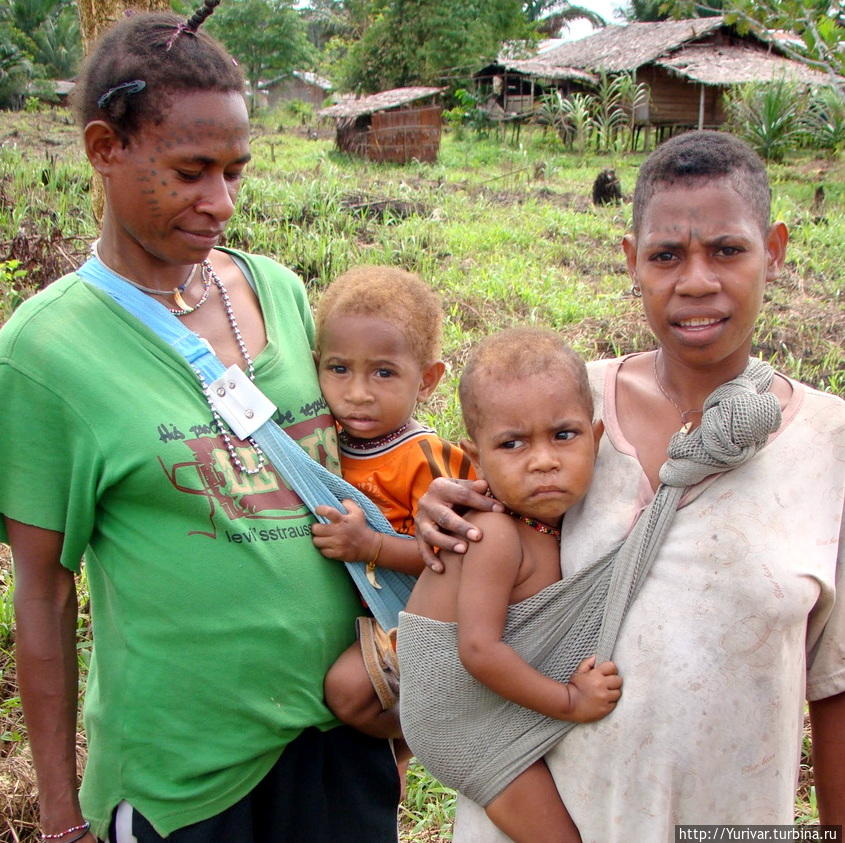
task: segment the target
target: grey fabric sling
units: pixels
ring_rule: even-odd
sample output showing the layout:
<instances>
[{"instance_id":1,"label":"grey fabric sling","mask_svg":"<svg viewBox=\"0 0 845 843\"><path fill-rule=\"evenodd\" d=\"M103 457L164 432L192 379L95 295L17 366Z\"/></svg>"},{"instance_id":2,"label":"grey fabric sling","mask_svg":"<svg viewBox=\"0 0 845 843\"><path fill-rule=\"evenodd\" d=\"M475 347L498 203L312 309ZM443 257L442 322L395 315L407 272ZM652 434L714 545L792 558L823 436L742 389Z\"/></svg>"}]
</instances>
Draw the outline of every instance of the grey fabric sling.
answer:
<instances>
[{"instance_id":1,"label":"grey fabric sling","mask_svg":"<svg viewBox=\"0 0 845 843\"><path fill-rule=\"evenodd\" d=\"M709 476L736 468L751 458L781 424L778 398L767 391L775 374L768 364L752 358L743 374L717 388L705 402L701 426L689 433L677 432L669 443L668 460L660 469L660 484L653 500L622 545L592 565L509 608L503 639L540 672L566 682L583 659L597 653L597 663L610 659L625 613L636 595L671 524L684 490ZM555 745L575 724L549 718L500 697L472 677L457 658L457 625L401 612L397 647L400 664L400 713L404 735L412 751L436 778L485 806L518 775Z\"/></svg>"}]
</instances>

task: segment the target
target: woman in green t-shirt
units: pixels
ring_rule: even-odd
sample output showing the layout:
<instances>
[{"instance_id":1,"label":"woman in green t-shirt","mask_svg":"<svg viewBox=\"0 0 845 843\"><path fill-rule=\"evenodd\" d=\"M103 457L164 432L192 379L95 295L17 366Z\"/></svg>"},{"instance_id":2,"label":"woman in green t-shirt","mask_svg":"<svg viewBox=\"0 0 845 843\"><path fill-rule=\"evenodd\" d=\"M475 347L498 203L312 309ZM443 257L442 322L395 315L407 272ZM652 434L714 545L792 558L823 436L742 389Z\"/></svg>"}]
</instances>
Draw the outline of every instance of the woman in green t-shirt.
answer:
<instances>
[{"instance_id":1,"label":"woman in green t-shirt","mask_svg":"<svg viewBox=\"0 0 845 843\"><path fill-rule=\"evenodd\" d=\"M388 744L338 725L322 698L325 670L348 645L358 602L343 568L324 559L310 541L311 516L248 439L240 440L208 405L203 381L188 363L107 295L73 272L21 306L0 334L0 391L5 397L0 443L0 540L11 543L15 559L18 675L38 779L43 834L60 843L79 841L206 843L297 840L369 843L395 841L399 782ZM239 367L278 407L274 418L311 454L325 463L337 460L334 425L320 394L311 356L313 328L304 289L293 274L267 259L219 247L251 152L242 74L231 57L199 28L220 0L210 0L186 22L171 14L137 14L114 25L95 46L79 77L76 102L87 156L104 183L105 203L101 234L92 251L99 268L160 303L212 346L222 363ZM84 553L90 586L95 645L85 708L89 753L81 794L77 797L75 752L77 682L75 577Z\"/></svg>"}]
</instances>

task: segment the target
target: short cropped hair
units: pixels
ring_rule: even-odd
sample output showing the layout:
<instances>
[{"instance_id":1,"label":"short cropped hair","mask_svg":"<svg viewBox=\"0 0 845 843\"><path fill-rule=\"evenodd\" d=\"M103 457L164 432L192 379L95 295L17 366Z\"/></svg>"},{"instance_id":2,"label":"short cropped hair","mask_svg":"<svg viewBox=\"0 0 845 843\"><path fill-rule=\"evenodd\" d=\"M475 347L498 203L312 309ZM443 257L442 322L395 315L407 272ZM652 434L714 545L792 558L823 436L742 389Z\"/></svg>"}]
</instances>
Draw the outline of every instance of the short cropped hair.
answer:
<instances>
[{"instance_id":1,"label":"short cropped hair","mask_svg":"<svg viewBox=\"0 0 845 843\"><path fill-rule=\"evenodd\" d=\"M464 422L468 434L472 439L478 427L484 404L480 388L484 383L492 381L498 385L538 374L559 375L571 381L577 396L591 420L594 412L593 398L584 361L565 342L560 334L550 329L534 327L517 327L504 330L489 336L474 346L470 353L459 383L459 394Z\"/></svg>"},{"instance_id":2,"label":"short cropped hair","mask_svg":"<svg viewBox=\"0 0 845 843\"><path fill-rule=\"evenodd\" d=\"M707 130L686 132L671 138L662 144L649 156L640 169L633 197L633 233L638 234L648 202L661 187L722 178L730 178L738 192L745 198L763 232L767 231L770 223L771 192L764 163L748 144L729 133Z\"/></svg>"},{"instance_id":3,"label":"short cropped hair","mask_svg":"<svg viewBox=\"0 0 845 843\"><path fill-rule=\"evenodd\" d=\"M316 311L317 342L318 348L327 321L335 315L366 316L380 319L396 327L405 337L411 353L422 367L439 359L441 348L442 310L439 296L416 274L392 266L363 265L349 269L328 286L319 300Z\"/></svg>"}]
</instances>

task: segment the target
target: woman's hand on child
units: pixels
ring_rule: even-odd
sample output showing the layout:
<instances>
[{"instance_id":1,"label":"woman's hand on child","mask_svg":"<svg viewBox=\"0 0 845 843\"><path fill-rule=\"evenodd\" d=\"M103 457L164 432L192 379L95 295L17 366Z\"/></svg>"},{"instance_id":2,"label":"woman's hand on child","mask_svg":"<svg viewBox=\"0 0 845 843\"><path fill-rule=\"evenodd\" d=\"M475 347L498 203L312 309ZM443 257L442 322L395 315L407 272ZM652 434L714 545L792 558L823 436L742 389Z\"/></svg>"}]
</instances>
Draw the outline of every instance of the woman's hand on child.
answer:
<instances>
[{"instance_id":1,"label":"woman's hand on child","mask_svg":"<svg viewBox=\"0 0 845 843\"><path fill-rule=\"evenodd\" d=\"M347 561L368 561L374 558L379 548L379 534L368 526L363 510L352 500L341 501L348 512L342 513L333 507L321 506L316 508L316 515L330 519L328 523L315 523L312 527L313 543L326 558Z\"/></svg>"},{"instance_id":2,"label":"woman's hand on child","mask_svg":"<svg viewBox=\"0 0 845 843\"><path fill-rule=\"evenodd\" d=\"M613 710L621 695L622 680L614 663L609 661L596 666L594 655L582 661L568 682L571 713L562 719L582 723L591 722L602 718Z\"/></svg>"},{"instance_id":3,"label":"woman's hand on child","mask_svg":"<svg viewBox=\"0 0 845 843\"><path fill-rule=\"evenodd\" d=\"M487 484L482 480L464 480L453 478L440 477L433 480L426 493L420 498L415 519L415 534L423 561L433 571L439 573L444 570L443 564L435 554L434 547L450 550L456 553L466 553L467 541L479 541L482 536L480 530L462 518L453 510L457 507L481 511L504 511L502 505L496 500L485 495Z\"/></svg>"}]
</instances>

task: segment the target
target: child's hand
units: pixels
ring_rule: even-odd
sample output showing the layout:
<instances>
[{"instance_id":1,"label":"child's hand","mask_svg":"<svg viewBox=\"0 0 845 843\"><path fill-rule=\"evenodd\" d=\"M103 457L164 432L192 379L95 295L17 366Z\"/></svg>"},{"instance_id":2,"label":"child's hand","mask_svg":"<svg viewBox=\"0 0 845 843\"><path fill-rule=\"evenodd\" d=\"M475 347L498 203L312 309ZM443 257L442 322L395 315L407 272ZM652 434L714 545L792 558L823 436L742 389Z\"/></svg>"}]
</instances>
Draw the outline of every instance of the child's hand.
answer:
<instances>
[{"instance_id":1,"label":"child's hand","mask_svg":"<svg viewBox=\"0 0 845 843\"><path fill-rule=\"evenodd\" d=\"M568 684L570 699L571 713L564 718L567 720L584 723L600 719L612 711L621 695L622 680L614 663L609 661L595 666L595 656L591 656L582 662L571 677Z\"/></svg>"},{"instance_id":2,"label":"child's hand","mask_svg":"<svg viewBox=\"0 0 845 843\"><path fill-rule=\"evenodd\" d=\"M375 557L379 546L379 534L367 526L363 510L352 499L341 502L347 510L345 514L332 507L326 506L317 507L316 514L329 519L329 524L315 523L312 527L313 543L326 558L348 561L369 561Z\"/></svg>"}]
</instances>

